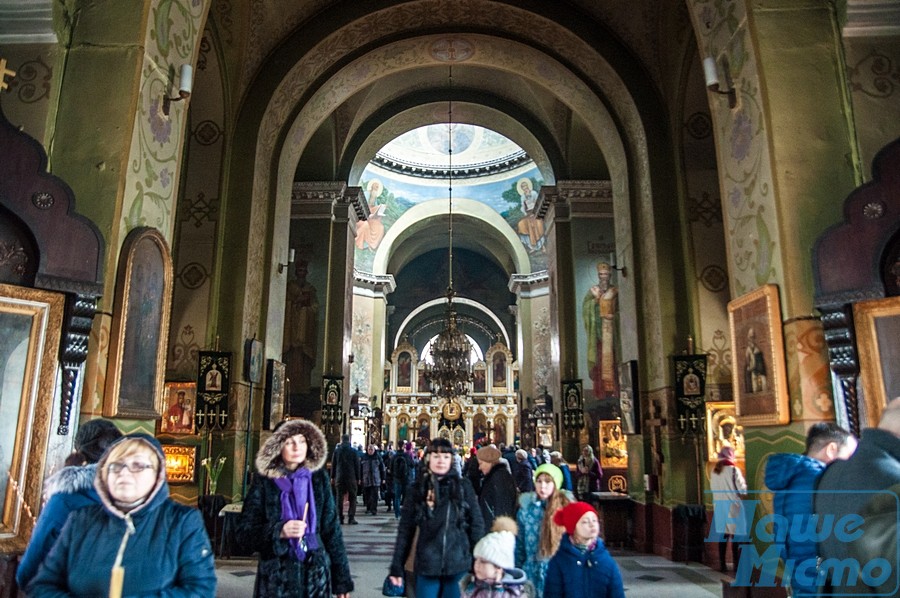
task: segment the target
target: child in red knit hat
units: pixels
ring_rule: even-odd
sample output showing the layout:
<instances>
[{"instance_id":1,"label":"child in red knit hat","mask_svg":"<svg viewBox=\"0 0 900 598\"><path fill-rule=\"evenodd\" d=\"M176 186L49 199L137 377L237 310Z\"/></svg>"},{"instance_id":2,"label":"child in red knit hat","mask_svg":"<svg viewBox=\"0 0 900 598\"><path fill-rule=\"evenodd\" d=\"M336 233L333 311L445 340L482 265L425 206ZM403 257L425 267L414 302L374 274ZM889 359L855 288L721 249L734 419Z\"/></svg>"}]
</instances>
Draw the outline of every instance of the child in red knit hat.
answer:
<instances>
[{"instance_id":1,"label":"child in red knit hat","mask_svg":"<svg viewBox=\"0 0 900 598\"><path fill-rule=\"evenodd\" d=\"M550 560L547 570L543 598L624 598L624 588L619 568L607 550L599 536L599 521L597 512L592 506L584 502L573 502L560 509L554 514L553 522L565 528L566 532L555 555Z\"/></svg>"}]
</instances>

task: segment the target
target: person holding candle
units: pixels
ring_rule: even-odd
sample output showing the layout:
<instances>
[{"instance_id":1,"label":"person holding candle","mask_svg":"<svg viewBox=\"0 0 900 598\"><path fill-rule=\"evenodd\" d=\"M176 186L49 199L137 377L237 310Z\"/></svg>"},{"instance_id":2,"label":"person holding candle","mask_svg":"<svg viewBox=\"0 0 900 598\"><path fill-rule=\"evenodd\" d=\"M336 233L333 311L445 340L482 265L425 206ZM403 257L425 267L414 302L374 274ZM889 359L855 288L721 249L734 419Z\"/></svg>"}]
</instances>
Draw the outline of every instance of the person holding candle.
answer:
<instances>
[{"instance_id":1,"label":"person holding candle","mask_svg":"<svg viewBox=\"0 0 900 598\"><path fill-rule=\"evenodd\" d=\"M247 493L237 531L238 542L259 553L258 567L254 592L254 596L304 596L308 598L348 597L354 588L334 497L331 491L329 477L324 467L327 457L327 443L320 429L307 420L297 419L281 423L260 448L255 461L259 473Z\"/></svg>"},{"instance_id":2,"label":"person holding candle","mask_svg":"<svg viewBox=\"0 0 900 598\"><path fill-rule=\"evenodd\" d=\"M100 503L100 498L93 486L97 471L96 464L109 446L123 436L113 422L99 418L85 422L81 425L74 439L74 451L66 459L64 467L52 475L45 481L43 494L45 502L36 523L29 543L16 571L16 582L20 588L26 588L37 572L41 562L49 553L70 513L83 507Z\"/></svg>"},{"instance_id":3,"label":"person holding candle","mask_svg":"<svg viewBox=\"0 0 900 598\"><path fill-rule=\"evenodd\" d=\"M214 597L216 588L215 564L209 539L199 510L170 501L163 453L158 440L146 434L135 434L123 438L108 448L98 463L94 486L102 504L85 507L72 513L63 527L59 538L25 591L29 598L60 595L97 596L173 596Z\"/></svg>"}]
</instances>

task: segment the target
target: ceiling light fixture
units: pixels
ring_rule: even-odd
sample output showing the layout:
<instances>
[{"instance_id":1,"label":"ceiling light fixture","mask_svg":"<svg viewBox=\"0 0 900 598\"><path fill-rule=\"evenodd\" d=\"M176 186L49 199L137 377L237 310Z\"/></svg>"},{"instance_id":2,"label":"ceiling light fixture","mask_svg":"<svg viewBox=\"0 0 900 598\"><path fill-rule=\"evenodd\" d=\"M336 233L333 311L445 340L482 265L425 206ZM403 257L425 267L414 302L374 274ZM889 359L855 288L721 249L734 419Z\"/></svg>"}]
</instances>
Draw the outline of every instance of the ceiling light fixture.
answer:
<instances>
[{"instance_id":1,"label":"ceiling light fixture","mask_svg":"<svg viewBox=\"0 0 900 598\"><path fill-rule=\"evenodd\" d=\"M453 301L455 294L453 286L453 118L452 91L452 66L449 66L448 87L449 91L447 133L448 153L449 201L448 250L449 264L448 273L447 304L444 319L445 327L432 343L430 363L426 363L425 375L434 396L444 399L451 400L466 394L472 379L470 356L472 348L467 338L457 327L457 316Z\"/></svg>"}]
</instances>

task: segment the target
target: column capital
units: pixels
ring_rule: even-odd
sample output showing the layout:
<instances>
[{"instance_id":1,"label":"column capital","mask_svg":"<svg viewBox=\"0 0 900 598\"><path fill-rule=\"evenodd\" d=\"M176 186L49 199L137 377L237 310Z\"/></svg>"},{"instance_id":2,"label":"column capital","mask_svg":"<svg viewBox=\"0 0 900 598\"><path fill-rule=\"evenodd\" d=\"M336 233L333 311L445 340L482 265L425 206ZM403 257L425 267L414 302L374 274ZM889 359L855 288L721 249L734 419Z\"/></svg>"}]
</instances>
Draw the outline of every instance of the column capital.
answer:
<instances>
[{"instance_id":1,"label":"column capital","mask_svg":"<svg viewBox=\"0 0 900 598\"><path fill-rule=\"evenodd\" d=\"M530 298L539 296L548 295L550 291L550 278L549 271L544 270L528 274L523 274L513 273L509 281L508 287L511 292L516 294L519 298Z\"/></svg>"},{"instance_id":2,"label":"column capital","mask_svg":"<svg viewBox=\"0 0 900 598\"><path fill-rule=\"evenodd\" d=\"M314 181L310 182L294 182L292 186L291 201L291 219L306 219L327 218L331 217L334 203L346 194L347 186L346 182L338 181Z\"/></svg>"},{"instance_id":3,"label":"column capital","mask_svg":"<svg viewBox=\"0 0 900 598\"><path fill-rule=\"evenodd\" d=\"M361 271L353 268L354 286L354 293L377 298L383 298L395 290L395 278L390 274L380 275Z\"/></svg>"},{"instance_id":4,"label":"column capital","mask_svg":"<svg viewBox=\"0 0 900 598\"><path fill-rule=\"evenodd\" d=\"M567 221L575 214L586 216L613 216L612 198L612 188L611 181L605 180L562 180L553 185L542 186L539 195L536 210L538 217L545 218L552 208L551 218L556 221Z\"/></svg>"}]
</instances>

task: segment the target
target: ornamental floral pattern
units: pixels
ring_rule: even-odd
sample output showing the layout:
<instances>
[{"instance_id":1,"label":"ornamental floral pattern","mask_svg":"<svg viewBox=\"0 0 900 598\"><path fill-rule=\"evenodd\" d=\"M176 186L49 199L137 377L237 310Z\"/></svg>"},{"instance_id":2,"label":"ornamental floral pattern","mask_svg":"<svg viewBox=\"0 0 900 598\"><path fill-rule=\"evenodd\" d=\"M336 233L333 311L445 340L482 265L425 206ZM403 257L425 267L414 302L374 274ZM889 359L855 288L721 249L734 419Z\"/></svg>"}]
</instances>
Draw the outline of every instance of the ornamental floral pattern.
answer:
<instances>
[{"instance_id":1,"label":"ornamental floral pattern","mask_svg":"<svg viewBox=\"0 0 900 598\"><path fill-rule=\"evenodd\" d=\"M184 102L174 102L168 105L169 114L165 114L164 98L176 95L181 65L191 64L201 35L200 27L211 0L158 0L151 9L147 27L145 53L141 71L138 111L131 139L129 167L126 177L123 204L123 218L120 223L119 238L123 238L128 231L139 226L157 227L171 243L177 175L185 125L186 106Z\"/></svg>"}]
</instances>

